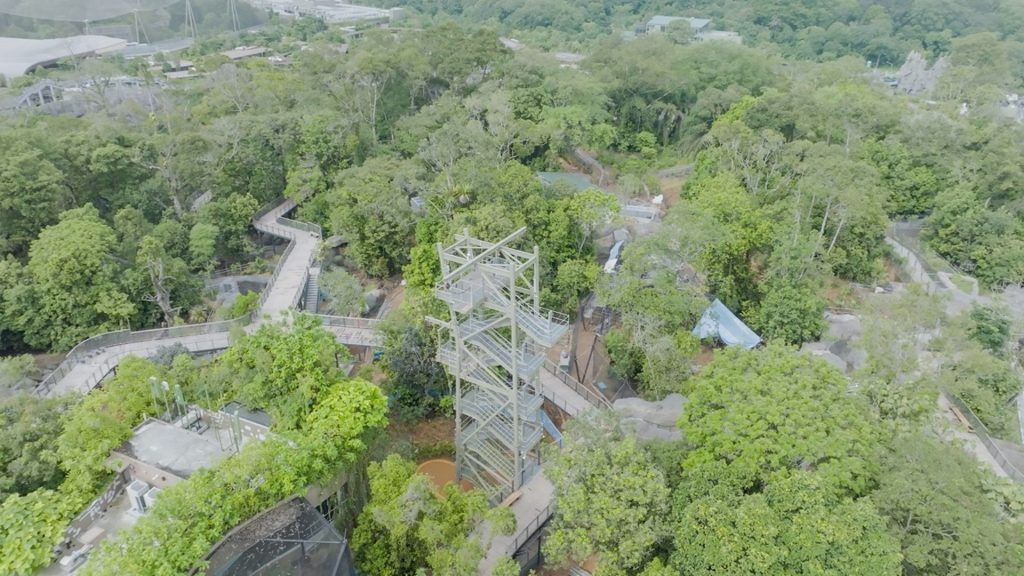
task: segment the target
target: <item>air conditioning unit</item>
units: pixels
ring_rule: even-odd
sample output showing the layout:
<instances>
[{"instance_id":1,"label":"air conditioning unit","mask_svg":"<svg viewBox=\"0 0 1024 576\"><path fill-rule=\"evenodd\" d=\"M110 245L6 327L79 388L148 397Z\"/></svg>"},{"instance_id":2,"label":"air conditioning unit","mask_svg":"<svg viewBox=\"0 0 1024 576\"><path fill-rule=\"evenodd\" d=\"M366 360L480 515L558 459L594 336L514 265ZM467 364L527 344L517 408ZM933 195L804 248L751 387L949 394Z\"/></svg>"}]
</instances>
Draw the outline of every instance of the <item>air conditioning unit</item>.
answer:
<instances>
[{"instance_id":1,"label":"air conditioning unit","mask_svg":"<svg viewBox=\"0 0 1024 576\"><path fill-rule=\"evenodd\" d=\"M147 491L143 499L146 509L151 509L153 505L157 499L162 490L156 487L153 487Z\"/></svg>"},{"instance_id":2,"label":"air conditioning unit","mask_svg":"<svg viewBox=\"0 0 1024 576\"><path fill-rule=\"evenodd\" d=\"M145 495L150 489L149 485L139 480L133 480L128 486L126 490L130 503L131 510L137 513L144 513L146 509Z\"/></svg>"}]
</instances>

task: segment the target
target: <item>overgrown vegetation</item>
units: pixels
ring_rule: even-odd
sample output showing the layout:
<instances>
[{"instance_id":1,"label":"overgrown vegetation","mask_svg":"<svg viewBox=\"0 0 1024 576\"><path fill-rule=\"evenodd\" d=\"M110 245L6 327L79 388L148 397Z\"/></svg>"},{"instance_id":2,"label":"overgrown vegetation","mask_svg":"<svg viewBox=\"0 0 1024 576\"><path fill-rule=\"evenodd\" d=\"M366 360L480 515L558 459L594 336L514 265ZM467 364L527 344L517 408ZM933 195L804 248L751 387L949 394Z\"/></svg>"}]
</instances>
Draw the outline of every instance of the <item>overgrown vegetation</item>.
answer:
<instances>
[{"instance_id":1,"label":"overgrown vegetation","mask_svg":"<svg viewBox=\"0 0 1024 576\"><path fill-rule=\"evenodd\" d=\"M25 574L47 564L67 525L110 480L106 459L153 407L149 377L176 383L190 400L214 409L233 399L273 415L275 435L164 492L152 513L92 554L87 574L174 574L202 568L202 556L231 527L305 487L362 465L368 442L392 418L408 425L453 411L450 382L435 358L436 335L422 319L447 313L431 293L441 279L436 249L463 232L493 241L526 226L517 247L541 250L542 305L573 315L592 291L617 317L603 341L613 372L650 400L685 394L681 441L641 442L612 416L573 422L548 468L558 502L544 552L556 564L598 559L600 574L935 574L1024 574L1021 489L993 478L946 438L934 415L939 389L962 399L996 437L1019 438L1013 399L1021 388L1013 315L996 303L949 316L946 303L914 287L861 302L841 296L886 281L894 264L885 240L893 220L924 218L922 240L988 291L1024 282L1022 127L1006 117L1007 94L1024 90L1022 12L1015 2L632 2L500 2L408 0L409 25L349 37L317 20L276 21L259 31L205 39L187 53L203 76L173 84L149 104L108 102L96 83L87 92L94 112L75 118L34 114L4 116L0 129L0 353L64 351L97 332L205 321L212 313L202 286L205 275L266 256L249 224L260 205L284 196L300 202L296 217L316 223L344 245L320 278L330 312L357 316L367 307L359 277L405 283L404 308L384 324L384 354L360 374L384 373L379 386L339 371L352 357L312 316L298 314L288 326L264 324L212 361L198 362L174 349L160 350L152 360L123 359L114 376L84 398L48 400L16 395L40 376L30 355L0 359L0 573ZM447 487L438 499L412 462L393 455L368 465L369 498L350 539L360 571L371 574L474 574L490 535L510 531L508 515L489 511L482 493ZM760 351L716 351L710 365L698 367L702 344L690 332L711 297L720 299L769 342ZM863 354L846 375L795 348L826 333L825 310L857 304ZM620 226L623 201L661 196L672 203L662 221L629 241L616 274L598 267L598 237ZM949 67L929 95L898 95L877 81L912 50L949 57ZM740 31L745 45L696 41L684 26L627 40L620 33L657 13L711 17L716 28ZM94 60L39 76L137 74L151 85L155 77L136 62ZM535 172L564 170L587 163L602 188L541 183ZM288 59L227 62L217 51L240 43L266 45ZM216 314L237 318L254 311L260 296L252 291ZM579 65L562 67L549 51L581 51ZM661 189L666 170L687 176L681 190ZM452 452L441 440L415 454L422 458ZM522 50L505 49L498 34L522 39ZM25 24L4 16L0 30Z\"/></svg>"}]
</instances>

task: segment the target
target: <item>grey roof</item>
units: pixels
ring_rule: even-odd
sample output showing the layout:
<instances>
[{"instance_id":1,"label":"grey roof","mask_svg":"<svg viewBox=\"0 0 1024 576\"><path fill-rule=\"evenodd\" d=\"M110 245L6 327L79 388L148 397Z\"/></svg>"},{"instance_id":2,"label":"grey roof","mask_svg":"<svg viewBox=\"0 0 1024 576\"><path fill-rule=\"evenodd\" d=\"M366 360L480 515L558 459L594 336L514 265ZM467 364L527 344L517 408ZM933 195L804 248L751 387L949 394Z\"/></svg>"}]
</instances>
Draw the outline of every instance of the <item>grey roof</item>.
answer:
<instances>
[{"instance_id":1,"label":"grey roof","mask_svg":"<svg viewBox=\"0 0 1024 576\"><path fill-rule=\"evenodd\" d=\"M568 172L538 172L537 175L543 184L549 186L557 182L565 182L580 191L588 190L595 187L586 176L581 174Z\"/></svg>"},{"instance_id":2,"label":"grey roof","mask_svg":"<svg viewBox=\"0 0 1024 576\"><path fill-rule=\"evenodd\" d=\"M0 37L0 73L9 78L20 77L36 67L52 64L63 58L105 53L122 49L127 43L124 39L95 35L80 35L62 38L44 39L32 39Z\"/></svg>"},{"instance_id":3,"label":"grey roof","mask_svg":"<svg viewBox=\"0 0 1024 576\"><path fill-rule=\"evenodd\" d=\"M684 20L689 22L690 25L693 30L698 30L702 29L710 24L711 20L709 19L685 17L656 15L647 22L648 27L666 27L675 22Z\"/></svg>"},{"instance_id":4,"label":"grey roof","mask_svg":"<svg viewBox=\"0 0 1024 576\"><path fill-rule=\"evenodd\" d=\"M202 435L159 420L148 419L136 428L132 438L114 451L158 468L180 478L187 478L199 470L212 467L232 453L221 448L211 431Z\"/></svg>"}]
</instances>

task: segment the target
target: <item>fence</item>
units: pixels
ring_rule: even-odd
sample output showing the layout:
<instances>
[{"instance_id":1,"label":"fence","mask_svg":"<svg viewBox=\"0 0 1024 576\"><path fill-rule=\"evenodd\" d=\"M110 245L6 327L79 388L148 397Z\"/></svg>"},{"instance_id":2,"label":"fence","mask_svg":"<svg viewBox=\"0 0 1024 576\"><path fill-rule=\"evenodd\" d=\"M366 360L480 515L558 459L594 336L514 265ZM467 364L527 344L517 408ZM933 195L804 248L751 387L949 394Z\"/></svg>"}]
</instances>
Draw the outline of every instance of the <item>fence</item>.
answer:
<instances>
[{"instance_id":1,"label":"fence","mask_svg":"<svg viewBox=\"0 0 1024 576\"><path fill-rule=\"evenodd\" d=\"M320 319L325 326L374 330L378 329L382 321L372 318L346 317L315 314L315 316Z\"/></svg>"},{"instance_id":2,"label":"fence","mask_svg":"<svg viewBox=\"0 0 1024 576\"><path fill-rule=\"evenodd\" d=\"M976 435L1003 471L1015 482L1024 483L1024 474L1013 465L998 446L994 443L983 423L979 420L970 408L958 398L945 390L940 391L960 412L968 421Z\"/></svg>"},{"instance_id":3,"label":"fence","mask_svg":"<svg viewBox=\"0 0 1024 576\"><path fill-rule=\"evenodd\" d=\"M553 511L553 504L548 504L517 534L509 548L510 553L515 554L544 524L550 517Z\"/></svg>"},{"instance_id":4,"label":"fence","mask_svg":"<svg viewBox=\"0 0 1024 576\"><path fill-rule=\"evenodd\" d=\"M602 395L591 390L547 359L545 359L544 368L550 373L558 378L565 384L581 396L589 403L598 408L611 408L611 403Z\"/></svg>"}]
</instances>

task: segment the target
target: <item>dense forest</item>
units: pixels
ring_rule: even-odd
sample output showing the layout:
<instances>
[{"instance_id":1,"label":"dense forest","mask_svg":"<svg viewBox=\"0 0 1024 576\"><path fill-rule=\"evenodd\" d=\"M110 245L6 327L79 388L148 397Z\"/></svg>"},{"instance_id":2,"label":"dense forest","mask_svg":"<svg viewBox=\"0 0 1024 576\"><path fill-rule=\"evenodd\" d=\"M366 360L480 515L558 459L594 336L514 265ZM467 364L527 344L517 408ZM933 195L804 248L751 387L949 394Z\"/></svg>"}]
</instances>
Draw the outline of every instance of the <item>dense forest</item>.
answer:
<instances>
[{"instance_id":1,"label":"dense forest","mask_svg":"<svg viewBox=\"0 0 1024 576\"><path fill-rule=\"evenodd\" d=\"M89 113L78 117L22 111L0 121L0 339L0 573L28 574L47 564L65 529L111 479L107 457L153 409L149 377L178 382L189 401L214 409L231 399L272 414L277 441L260 443L168 490L151 513L91 554L87 574L175 574L201 567L203 555L233 526L308 485L345 472L364 493L345 520L356 562L369 574L473 575L487 545L480 526L507 534L510 522L477 491L436 499L413 463L424 453L394 448L384 428L452 416L450 379L433 359L436 335L422 318L446 313L431 293L441 277L436 249L462 231L494 241L526 225L521 247L541 250L544 306L573 315L593 292L617 319L602 341L614 375L646 400L685 395L680 440L638 440L612 411L568 423L563 450L551 450L547 473L555 485L556 511L542 547L551 566L599 560L598 574L857 574L952 575L1024 573L1024 490L980 466L935 420L939 390L962 399L996 438L1020 444L1019 315L1001 300L1005 288L1024 284L1024 127L1007 113L1008 95L1024 90L1024 5L1011 1L819 2L410 1L402 26L347 33L316 20L278 20L240 36L208 36L184 54L196 63L197 77L169 83L147 102L109 100L102 79L132 73L155 85L154 73L138 62L115 58L68 64L18 80L8 94L41 78L88 78ZM255 292L224 307L206 285L222 270L266 275L282 250L250 226L260 207L284 197L299 202L295 216L346 242L342 253L326 257L322 288L335 315L359 315L364 287L404 279L405 303L386 321L383 356L351 378L339 367L355 360L312 316L297 315L289 328L267 323L212 360L166 349L151 359L126 359L102 387L83 397L38 398L28 394L48 366L43 353L63 353L97 333L240 318L256 309ZM914 284L891 247L895 222L919 223L922 255L957 278L976 278L979 296L965 307ZM624 201L673 196L659 227L627 244L618 273L601 273L598 237L621 223ZM715 349L690 333L712 296L743 318L768 344L756 350ZM864 327L858 368L845 372L798 349L830 333L827 312L856 315ZM658 13L712 18L715 29L740 32L744 43L698 42L688 34L623 34ZM929 94L908 95L884 82L913 50L950 63ZM537 171L574 170L581 151L593 156L611 182L583 190L539 181ZM219 51L240 44L262 45L287 58L284 64L259 58L230 63ZM582 60L567 67L552 51L580 51ZM499 40L512 34L523 44L513 51ZM668 185L665 172L686 174L681 184Z\"/></svg>"}]
</instances>

